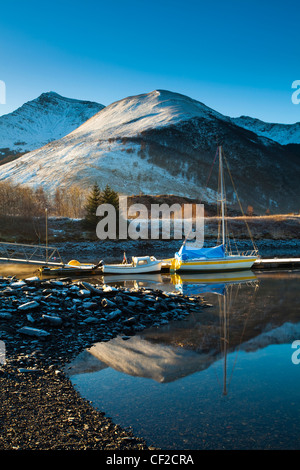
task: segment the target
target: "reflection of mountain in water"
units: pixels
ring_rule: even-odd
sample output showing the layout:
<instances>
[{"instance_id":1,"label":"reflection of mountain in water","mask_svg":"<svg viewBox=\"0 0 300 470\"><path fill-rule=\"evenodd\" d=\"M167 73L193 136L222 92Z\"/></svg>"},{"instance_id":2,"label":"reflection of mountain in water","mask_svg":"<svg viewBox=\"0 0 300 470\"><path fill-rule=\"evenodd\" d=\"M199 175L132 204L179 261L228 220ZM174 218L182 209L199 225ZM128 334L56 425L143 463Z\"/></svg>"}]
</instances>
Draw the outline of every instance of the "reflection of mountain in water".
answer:
<instances>
[{"instance_id":1,"label":"reflection of mountain in water","mask_svg":"<svg viewBox=\"0 0 300 470\"><path fill-rule=\"evenodd\" d=\"M70 375L98 370L109 367L129 375L150 378L158 382L170 382L199 371L205 370L224 355L234 351L242 350L249 352L274 344L292 343L300 335L299 311L297 297L300 274L286 276L282 272L278 275L258 275L260 286L248 284L249 279L244 279L244 283L234 281L225 283L224 295L205 293L205 298L212 301L214 305L191 315L184 321L175 322L156 328L148 329L138 336L125 340L119 337L107 342L97 344L77 357L70 367ZM199 288L202 289L203 279L200 279ZM198 284L193 278L193 289ZM186 281L190 286L191 278Z\"/></svg>"},{"instance_id":2,"label":"reflection of mountain in water","mask_svg":"<svg viewBox=\"0 0 300 470\"><path fill-rule=\"evenodd\" d=\"M118 371L129 375L153 379L158 382L170 382L193 373L207 368L214 360L212 352L202 354L194 351L162 344L155 344L147 340L140 336L135 336L125 341L121 337L115 338L108 342L100 342L88 350L90 357L87 364L86 359L86 351L77 357L77 359L71 365L70 375L80 373L80 363L82 373L90 371L91 367L97 357L99 365L99 370L106 367L110 367Z\"/></svg>"},{"instance_id":3,"label":"reflection of mountain in water","mask_svg":"<svg viewBox=\"0 0 300 470\"><path fill-rule=\"evenodd\" d=\"M90 373L99 371L108 367L109 366L90 353L89 350L84 350L73 360L71 364L66 367L67 374L70 376L79 374L84 373Z\"/></svg>"},{"instance_id":4,"label":"reflection of mountain in water","mask_svg":"<svg viewBox=\"0 0 300 470\"><path fill-rule=\"evenodd\" d=\"M300 323L292 323L288 322L276 328L272 328L272 326L266 327L266 330L257 337L253 338L246 342L241 345L240 349L249 352L255 351L261 349L270 345L279 344L291 344L295 339L300 338Z\"/></svg>"}]
</instances>

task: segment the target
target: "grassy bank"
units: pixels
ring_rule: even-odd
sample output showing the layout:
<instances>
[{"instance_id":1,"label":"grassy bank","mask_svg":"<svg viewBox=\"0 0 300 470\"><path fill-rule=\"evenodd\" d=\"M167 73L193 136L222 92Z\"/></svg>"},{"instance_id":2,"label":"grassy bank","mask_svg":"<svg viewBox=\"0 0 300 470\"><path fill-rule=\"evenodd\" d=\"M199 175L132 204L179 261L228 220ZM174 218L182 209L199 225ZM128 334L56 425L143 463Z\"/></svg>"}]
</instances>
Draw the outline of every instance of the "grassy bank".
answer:
<instances>
[{"instance_id":1,"label":"grassy bank","mask_svg":"<svg viewBox=\"0 0 300 470\"><path fill-rule=\"evenodd\" d=\"M256 216L248 216L240 217L232 216L226 218L229 233L233 235L235 239L249 239L248 226L254 239L257 240L265 239L282 240L288 240L298 238L300 230L300 215L280 214L282 215ZM45 218L28 218L16 216L1 217L0 224L0 242L45 244L46 240L46 222ZM62 217L49 217L47 224L48 244L54 244L58 242L89 241L94 241L98 240L95 231L87 231L83 224L81 219L74 219ZM210 239L217 238L220 224L220 218L214 217L207 217L205 220L204 239Z\"/></svg>"}]
</instances>

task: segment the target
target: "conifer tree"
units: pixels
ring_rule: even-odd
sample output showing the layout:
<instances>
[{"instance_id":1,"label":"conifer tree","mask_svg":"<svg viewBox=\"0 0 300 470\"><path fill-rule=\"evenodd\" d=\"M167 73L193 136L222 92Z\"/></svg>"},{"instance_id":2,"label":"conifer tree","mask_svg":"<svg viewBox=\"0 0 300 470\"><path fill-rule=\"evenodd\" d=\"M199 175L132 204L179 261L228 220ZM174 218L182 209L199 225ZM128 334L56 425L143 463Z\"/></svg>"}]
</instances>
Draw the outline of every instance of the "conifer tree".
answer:
<instances>
[{"instance_id":1,"label":"conifer tree","mask_svg":"<svg viewBox=\"0 0 300 470\"><path fill-rule=\"evenodd\" d=\"M109 204L111 205L115 208L116 212L116 232L118 235L119 229L119 194L115 191L107 184L104 190L102 191L101 196L101 204Z\"/></svg>"},{"instance_id":2,"label":"conifer tree","mask_svg":"<svg viewBox=\"0 0 300 470\"><path fill-rule=\"evenodd\" d=\"M89 230L95 230L98 223L101 219L100 217L96 215L97 208L102 204L110 204L115 208L116 212L116 228L118 232L119 205L119 194L115 191L107 184L104 190L102 192L96 182L92 189L90 194L87 199L87 203L85 209L85 217L83 222L85 227Z\"/></svg>"},{"instance_id":3,"label":"conifer tree","mask_svg":"<svg viewBox=\"0 0 300 470\"><path fill-rule=\"evenodd\" d=\"M95 229L99 218L96 215L96 211L99 205L102 204L102 194L98 184L96 183L95 183L92 189L90 194L87 199L87 205L86 203L85 213L84 224L87 228L91 230Z\"/></svg>"},{"instance_id":4,"label":"conifer tree","mask_svg":"<svg viewBox=\"0 0 300 470\"><path fill-rule=\"evenodd\" d=\"M110 204L115 207L117 215L119 211L119 194L115 191L107 184L104 190L102 191L101 196L101 203L104 204Z\"/></svg>"}]
</instances>

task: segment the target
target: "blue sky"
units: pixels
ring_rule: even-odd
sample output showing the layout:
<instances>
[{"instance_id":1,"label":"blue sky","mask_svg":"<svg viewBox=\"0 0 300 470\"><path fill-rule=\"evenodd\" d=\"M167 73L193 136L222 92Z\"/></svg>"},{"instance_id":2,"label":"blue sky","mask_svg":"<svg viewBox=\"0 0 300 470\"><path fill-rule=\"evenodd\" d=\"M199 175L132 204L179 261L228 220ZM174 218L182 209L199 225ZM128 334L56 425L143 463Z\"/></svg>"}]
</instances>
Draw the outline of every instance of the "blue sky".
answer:
<instances>
[{"instance_id":1,"label":"blue sky","mask_svg":"<svg viewBox=\"0 0 300 470\"><path fill-rule=\"evenodd\" d=\"M299 51L300 5L298 1L232 0L225 1L179 0L126 1L114 0L56 1L17 0L0 4L0 79L6 83L6 104L0 104L0 115L8 113L44 92L53 91L68 97L96 101L105 105L130 95L150 92L155 89L166 89L188 95L229 116L249 115L270 122L292 123L300 121L300 106L292 103L292 82L300 79L300 55Z\"/></svg>"}]
</instances>

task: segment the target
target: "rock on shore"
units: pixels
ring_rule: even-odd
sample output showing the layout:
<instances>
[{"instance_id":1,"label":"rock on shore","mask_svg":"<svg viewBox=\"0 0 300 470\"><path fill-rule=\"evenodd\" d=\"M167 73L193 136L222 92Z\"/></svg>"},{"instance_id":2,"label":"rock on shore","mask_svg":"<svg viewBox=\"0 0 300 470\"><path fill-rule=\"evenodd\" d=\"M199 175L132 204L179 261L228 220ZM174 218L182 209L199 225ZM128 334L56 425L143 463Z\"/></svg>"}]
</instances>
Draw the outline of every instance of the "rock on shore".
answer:
<instances>
[{"instance_id":1,"label":"rock on shore","mask_svg":"<svg viewBox=\"0 0 300 470\"><path fill-rule=\"evenodd\" d=\"M95 342L108 341L114 337L121 336L124 340L145 328L165 324L172 320L181 320L191 312L198 311L205 305L203 299L186 297L179 293L168 293L157 290L120 288L84 282L74 282L70 279L56 279L42 280L37 277L22 280L6 277L0 279L0 339L5 348L5 360L0 366L0 398L2 403L0 419L2 426L0 441L0 449L148 449L149 447L142 438L137 438L128 430L124 430L114 424L101 412L94 409L91 404L80 397L63 371L65 366L84 349L91 347Z\"/></svg>"}]
</instances>

